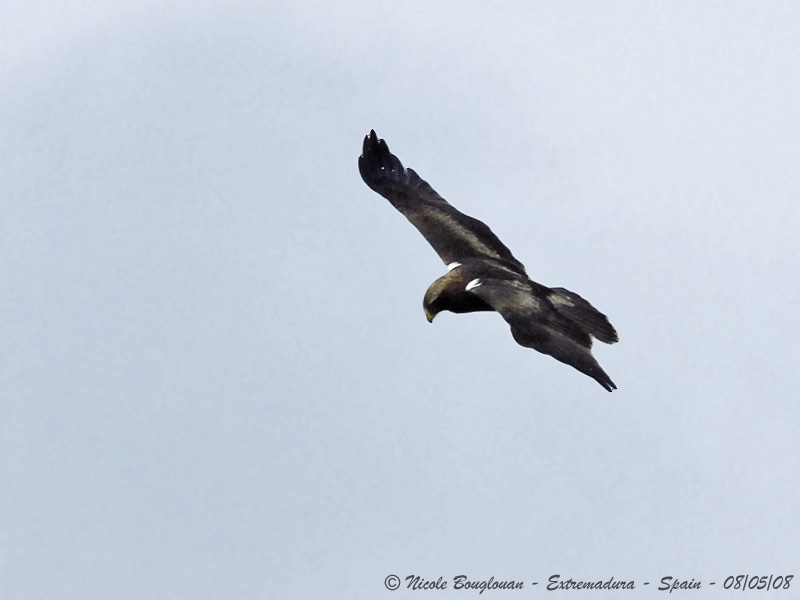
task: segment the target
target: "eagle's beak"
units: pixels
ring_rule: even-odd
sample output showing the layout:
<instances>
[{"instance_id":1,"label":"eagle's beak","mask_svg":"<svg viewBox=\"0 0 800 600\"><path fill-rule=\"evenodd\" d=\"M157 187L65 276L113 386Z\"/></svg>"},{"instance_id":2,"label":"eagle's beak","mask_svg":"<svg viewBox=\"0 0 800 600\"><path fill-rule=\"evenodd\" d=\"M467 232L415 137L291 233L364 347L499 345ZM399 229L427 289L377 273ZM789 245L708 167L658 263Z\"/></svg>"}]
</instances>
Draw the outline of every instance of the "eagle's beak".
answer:
<instances>
[{"instance_id":1,"label":"eagle's beak","mask_svg":"<svg viewBox=\"0 0 800 600\"><path fill-rule=\"evenodd\" d=\"M426 317L429 323L432 323L436 315L433 313L427 312L426 310Z\"/></svg>"}]
</instances>

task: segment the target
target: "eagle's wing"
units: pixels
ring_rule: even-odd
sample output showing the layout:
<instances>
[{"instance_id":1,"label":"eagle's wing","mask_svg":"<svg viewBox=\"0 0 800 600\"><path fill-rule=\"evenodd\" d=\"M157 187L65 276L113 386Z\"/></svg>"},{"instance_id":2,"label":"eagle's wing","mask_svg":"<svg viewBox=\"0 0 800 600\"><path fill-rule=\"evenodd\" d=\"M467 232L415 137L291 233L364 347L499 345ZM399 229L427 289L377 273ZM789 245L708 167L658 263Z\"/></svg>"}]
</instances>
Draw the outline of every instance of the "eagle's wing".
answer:
<instances>
[{"instance_id":1,"label":"eagle's wing","mask_svg":"<svg viewBox=\"0 0 800 600\"><path fill-rule=\"evenodd\" d=\"M445 200L411 168L405 169L399 159L391 153L385 141L378 138L374 130L364 139L363 152L358 161L360 174L369 187L384 197L418 229L446 264L473 258L484 258L502 262L521 274L525 273L524 265L514 258L510 251L484 223L460 212Z\"/></svg>"},{"instance_id":2,"label":"eagle's wing","mask_svg":"<svg viewBox=\"0 0 800 600\"><path fill-rule=\"evenodd\" d=\"M476 295L495 309L509 323L513 337L519 344L549 355L593 378L609 392L617 387L591 354L592 338L583 323L559 311L553 303L554 291L529 280L515 279L495 279L477 278L467 284L465 291Z\"/></svg>"}]
</instances>

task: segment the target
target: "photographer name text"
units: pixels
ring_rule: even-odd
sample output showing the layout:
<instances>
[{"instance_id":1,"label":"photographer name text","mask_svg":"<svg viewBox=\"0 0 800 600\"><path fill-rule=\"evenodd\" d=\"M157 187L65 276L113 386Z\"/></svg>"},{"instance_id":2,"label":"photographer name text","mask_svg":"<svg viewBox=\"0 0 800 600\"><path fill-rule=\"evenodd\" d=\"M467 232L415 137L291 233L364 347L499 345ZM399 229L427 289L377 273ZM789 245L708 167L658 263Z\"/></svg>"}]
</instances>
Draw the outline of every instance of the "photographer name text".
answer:
<instances>
[{"instance_id":1,"label":"photographer name text","mask_svg":"<svg viewBox=\"0 0 800 600\"><path fill-rule=\"evenodd\" d=\"M669 594L714 587L726 590L742 590L781 591L790 589L794 574L782 575L778 574L758 575L743 574L727 576L718 581L676 577L671 575L664 576L655 581L643 580L638 582L632 579L620 579L613 577L602 579L577 579L556 574L549 576L546 581L531 581L519 579L474 578L461 574L448 579L442 576L435 578L427 578L414 574L405 576L402 580L399 576L392 574L385 577L384 584L387 590L396 590L402 588L413 591L426 591L445 590L470 591L480 595L486 592L515 591L527 589L537 589L550 592L555 591L582 590L633 590L641 588L655 589Z\"/></svg>"}]
</instances>

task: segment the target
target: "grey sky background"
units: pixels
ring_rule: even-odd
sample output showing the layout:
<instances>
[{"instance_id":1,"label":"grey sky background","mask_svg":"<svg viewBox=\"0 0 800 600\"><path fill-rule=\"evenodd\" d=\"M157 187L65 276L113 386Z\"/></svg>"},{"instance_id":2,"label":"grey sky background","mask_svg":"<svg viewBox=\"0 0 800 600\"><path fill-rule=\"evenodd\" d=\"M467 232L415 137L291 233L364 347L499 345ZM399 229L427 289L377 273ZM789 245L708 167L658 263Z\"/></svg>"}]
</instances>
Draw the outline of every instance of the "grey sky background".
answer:
<instances>
[{"instance_id":1,"label":"grey sky background","mask_svg":"<svg viewBox=\"0 0 800 600\"><path fill-rule=\"evenodd\" d=\"M0 223L0 435L0 596L7 598L405 598L415 593L383 588L387 574L545 581L550 575L657 582L664 575L722 583L728 574L800 574L800 461L798 385L800 180L800 11L796 3L342 2L194 2L22 3L6 6L0 53L2 212ZM423 292L445 268L413 226L360 181L356 165L363 137L371 128L457 208L488 223L539 282L576 290L609 316L622 338L617 346L598 345L594 354L620 388L609 395L590 378L514 342L498 314L441 315L429 326L421 308ZM527 587L518 597L547 593ZM631 596L654 595L641 585ZM706 586L692 597L714 597Z\"/></svg>"}]
</instances>

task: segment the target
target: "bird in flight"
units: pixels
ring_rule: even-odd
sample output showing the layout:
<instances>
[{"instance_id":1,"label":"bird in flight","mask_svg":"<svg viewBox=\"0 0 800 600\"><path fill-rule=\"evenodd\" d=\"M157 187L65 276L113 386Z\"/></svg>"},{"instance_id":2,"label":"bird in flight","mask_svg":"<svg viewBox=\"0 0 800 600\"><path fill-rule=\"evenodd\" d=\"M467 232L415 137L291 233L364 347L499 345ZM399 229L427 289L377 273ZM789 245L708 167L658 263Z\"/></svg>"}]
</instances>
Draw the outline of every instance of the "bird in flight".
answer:
<instances>
[{"instance_id":1,"label":"bird in flight","mask_svg":"<svg viewBox=\"0 0 800 600\"><path fill-rule=\"evenodd\" d=\"M610 344L618 341L618 334L605 315L576 293L560 287L547 287L530 280L523 265L484 223L460 212L445 200L411 168L404 168L400 160L390 152L387 143L372 130L365 138L358 164L361 177L370 188L385 198L419 230L447 266L448 272L431 284L424 295L423 308L430 323L439 312L465 313L479 311L497 311L510 326L512 335L518 344L551 356L593 378L609 392L617 387L591 354L592 338Z\"/></svg>"}]
</instances>

